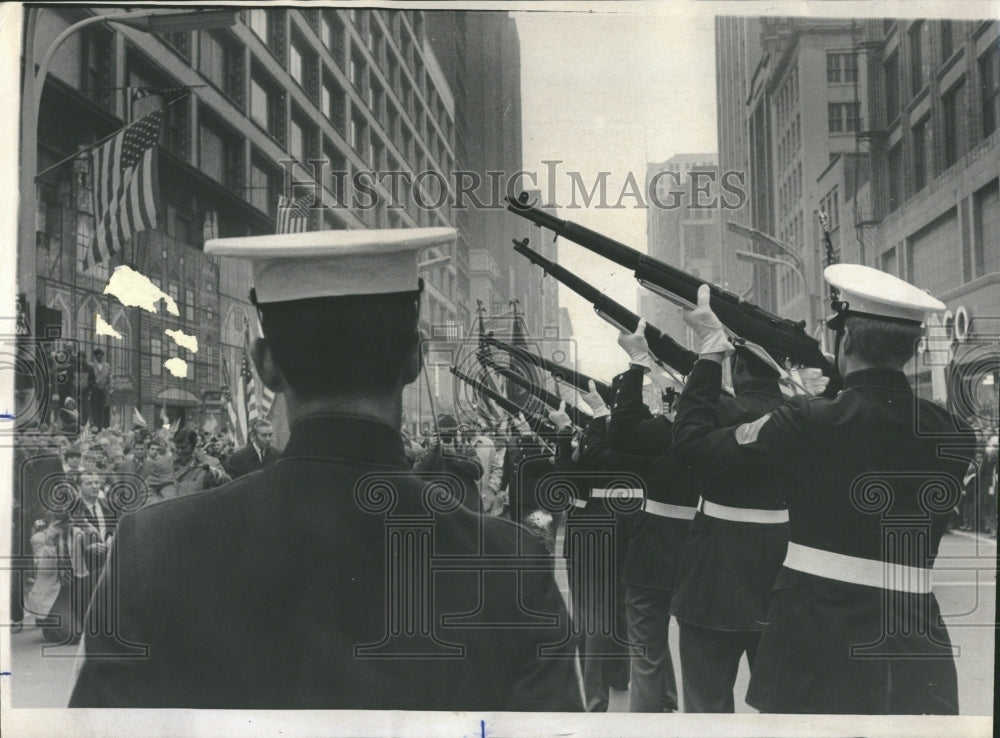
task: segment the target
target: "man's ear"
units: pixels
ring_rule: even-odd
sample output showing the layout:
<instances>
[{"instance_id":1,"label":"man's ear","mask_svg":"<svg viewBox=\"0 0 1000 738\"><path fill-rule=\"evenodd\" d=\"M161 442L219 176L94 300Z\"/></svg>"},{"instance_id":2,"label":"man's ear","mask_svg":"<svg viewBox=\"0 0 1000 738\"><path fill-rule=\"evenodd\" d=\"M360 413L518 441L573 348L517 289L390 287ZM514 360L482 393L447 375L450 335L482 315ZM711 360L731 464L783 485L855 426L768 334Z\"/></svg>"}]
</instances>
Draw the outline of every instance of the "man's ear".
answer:
<instances>
[{"instance_id":1,"label":"man's ear","mask_svg":"<svg viewBox=\"0 0 1000 738\"><path fill-rule=\"evenodd\" d=\"M851 354L853 351L853 345L851 333L848 323L845 323L843 330L840 347L840 352L844 355Z\"/></svg>"},{"instance_id":2,"label":"man's ear","mask_svg":"<svg viewBox=\"0 0 1000 738\"><path fill-rule=\"evenodd\" d=\"M407 357L402 378L404 386L416 381L422 368L428 343L425 339L424 331L420 329L413 346Z\"/></svg>"},{"instance_id":3,"label":"man's ear","mask_svg":"<svg viewBox=\"0 0 1000 738\"><path fill-rule=\"evenodd\" d=\"M280 393L285 391L287 387L287 382L273 358L269 345L265 338L258 337L253 340L250 350L251 357L261 381L270 390Z\"/></svg>"}]
</instances>

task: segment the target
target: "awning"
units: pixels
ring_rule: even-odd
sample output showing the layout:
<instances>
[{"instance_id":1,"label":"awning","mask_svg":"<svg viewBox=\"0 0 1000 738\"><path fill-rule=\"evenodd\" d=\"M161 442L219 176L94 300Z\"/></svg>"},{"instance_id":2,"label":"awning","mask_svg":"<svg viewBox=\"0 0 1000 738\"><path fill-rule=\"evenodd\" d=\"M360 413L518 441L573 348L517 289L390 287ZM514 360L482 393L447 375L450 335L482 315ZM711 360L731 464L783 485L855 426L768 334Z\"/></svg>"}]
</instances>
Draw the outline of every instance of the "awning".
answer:
<instances>
[{"instance_id":1,"label":"awning","mask_svg":"<svg viewBox=\"0 0 1000 738\"><path fill-rule=\"evenodd\" d=\"M156 399L157 404L164 404L177 405L191 407L196 407L201 405L201 399L189 391L178 388L169 388L157 394Z\"/></svg>"}]
</instances>

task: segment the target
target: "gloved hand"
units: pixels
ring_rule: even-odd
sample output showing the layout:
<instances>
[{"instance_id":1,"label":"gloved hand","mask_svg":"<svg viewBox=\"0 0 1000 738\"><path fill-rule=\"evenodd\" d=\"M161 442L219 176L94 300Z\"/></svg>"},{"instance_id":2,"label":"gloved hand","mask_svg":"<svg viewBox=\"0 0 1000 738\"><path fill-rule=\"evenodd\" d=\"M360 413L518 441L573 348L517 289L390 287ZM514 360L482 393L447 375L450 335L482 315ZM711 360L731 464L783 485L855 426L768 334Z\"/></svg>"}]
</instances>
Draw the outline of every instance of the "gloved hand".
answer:
<instances>
[{"instance_id":1,"label":"gloved hand","mask_svg":"<svg viewBox=\"0 0 1000 738\"><path fill-rule=\"evenodd\" d=\"M549 410L548 415L549 420L555 425L558 430L564 430L572 425L572 421L569 415L565 412L566 406L566 401L562 400L558 410Z\"/></svg>"},{"instance_id":2,"label":"gloved hand","mask_svg":"<svg viewBox=\"0 0 1000 738\"><path fill-rule=\"evenodd\" d=\"M821 395L825 390L830 381L828 377L823 375L821 369L810 367L804 367L797 370L798 378L802 385L809 394L816 396Z\"/></svg>"},{"instance_id":3,"label":"gloved hand","mask_svg":"<svg viewBox=\"0 0 1000 738\"><path fill-rule=\"evenodd\" d=\"M522 413L519 413L513 421L513 428L519 435L527 437L531 435L532 431L530 426Z\"/></svg>"},{"instance_id":4,"label":"gloved hand","mask_svg":"<svg viewBox=\"0 0 1000 738\"><path fill-rule=\"evenodd\" d=\"M699 344L699 355L726 353L732 353L733 347L725 333L723 326L710 307L710 298L711 292L708 284L702 284L698 292L698 306L692 311L684 311L684 320L691 327Z\"/></svg>"},{"instance_id":5,"label":"gloved hand","mask_svg":"<svg viewBox=\"0 0 1000 738\"><path fill-rule=\"evenodd\" d=\"M594 419L610 416L610 410L599 393L597 391L595 382L589 379L589 391L582 396L583 400L592 410Z\"/></svg>"},{"instance_id":6,"label":"gloved hand","mask_svg":"<svg viewBox=\"0 0 1000 738\"><path fill-rule=\"evenodd\" d=\"M649 348L644 333L647 325L645 319L640 319L635 332L629 333L623 331L619 334L618 343L627 353L631 364L643 367L647 373L654 363L649 353Z\"/></svg>"}]
</instances>

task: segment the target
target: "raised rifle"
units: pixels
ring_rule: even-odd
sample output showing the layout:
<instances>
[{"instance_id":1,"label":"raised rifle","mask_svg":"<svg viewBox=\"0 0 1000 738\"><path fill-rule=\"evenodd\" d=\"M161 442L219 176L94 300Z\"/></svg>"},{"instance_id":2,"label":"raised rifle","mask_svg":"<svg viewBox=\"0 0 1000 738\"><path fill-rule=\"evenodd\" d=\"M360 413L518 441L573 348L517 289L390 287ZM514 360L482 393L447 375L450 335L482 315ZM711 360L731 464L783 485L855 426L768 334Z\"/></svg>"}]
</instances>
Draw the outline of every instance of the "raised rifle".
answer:
<instances>
[{"instance_id":1,"label":"raised rifle","mask_svg":"<svg viewBox=\"0 0 1000 738\"><path fill-rule=\"evenodd\" d=\"M502 410L513 417L523 414L528 423L536 434L544 432L547 420L530 410L523 408L489 387L479 380L471 377L455 367L450 367L451 373L461 379L482 395L490 400Z\"/></svg>"},{"instance_id":2,"label":"raised rifle","mask_svg":"<svg viewBox=\"0 0 1000 738\"><path fill-rule=\"evenodd\" d=\"M565 400L512 370L485 358L484 363L506 379L521 387L550 408L558 409ZM576 428L585 428L592 418L573 405L567 402L564 409Z\"/></svg>"},{"instance_id":3,"label":"raised rifle","mask_svg":"<svg viewBox=\"0 0 1000 738\"><path fill-rule=\"evenodd\" d=\"M528 245L528 238L520 241L514 239L514 250L523 255L557 280L592 304L595 310L602 318L622 331L633 332L637 329L640 317L606 295L592 285L563 267L532 250ZM651 354L659 361L682 375L688 375L699 356L683 346L651 324L647 323L644 334Z\"/></svg>"},{"instance_id":4,"label":"raised rifle","mask_svg":"<svg viewBox=\"0 0 1000 738\"><path fill-rule=\"evenodd\" d=\"M599 233L526 204L527 196L525 192L519 199L507 198L509 210L634 272L635 278L644 286L680 306L689 309L696 306L698 287L707 283L711 290L710 306L722 323L737 336L755 343L800 365L821 368L826 376L832 376L834 369L823 354L818 341L806 333L804 321L796 322L781 318L713 284L644 254Z\"/></svg>"},{"instance_id":5,"label":"raised rifle","mask_svg":"<svg viewBox=\"0 0 1000 738\"><path fill-rule=\"evenodd\" d=\"M597 391L607 405L611 405L613 401L613 392L611 386L604 382L594 379L583 373L539 356L522 347L517 347L506 343L488 334L483 340L485 344L494 346L515 357L539 367L550 373L557 379L575 387L582 392L589 392L589 382L594 382Z\"/></svg>"}]
</instances>

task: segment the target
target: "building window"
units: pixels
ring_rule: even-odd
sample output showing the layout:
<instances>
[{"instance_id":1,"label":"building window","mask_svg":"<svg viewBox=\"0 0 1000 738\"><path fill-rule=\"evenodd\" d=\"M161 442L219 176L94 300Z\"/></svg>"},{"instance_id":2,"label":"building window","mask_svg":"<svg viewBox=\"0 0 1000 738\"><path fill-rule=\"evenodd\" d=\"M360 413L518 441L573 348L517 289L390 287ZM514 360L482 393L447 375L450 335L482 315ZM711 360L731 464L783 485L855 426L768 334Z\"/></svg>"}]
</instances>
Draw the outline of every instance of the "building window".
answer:
<instances>
[{"instance_id":1,"label":"building window","mask_svg":"<svg viewBox=\"0 0 1000 738\"><path fill-rule=\"evenodd\" d=\"M250 118L280 142L284 140L284 108L282 95L277 86L266 77L258 70L254 70L251 75L250 94Z\"/></svg>"},{"instance_id":2,"label":"building window","mask_svg":"<svg viewBox=\"0 0 1000 738\"><path fill-rule=\"evenodd\" d=\"M321 39L324 45L330 52L339 68L343 69L345 45L344 39L345 35L345 28L336 11L332 10L325 10L321 28Z\"/></svg>"},{"instance_id":3,"label":"building window","mask_svg":"<svg viewBox=\"0 0 1000 738\"><path fill-rule=\"evenodd\" d=\"M163 138L164 148L184 160L188 159L190 149L189 142L189 112L190 98L186 96L171 103L165 108L164 129L164 134Z\"/></svg>"},{"instance_id":4,"label":"building window","mask_svg":"<svg viewBox=\"0 0 1000 738\"><path fill-rule=\"evenodd\" d=\"M186 60L190 60L190 52L191 48L189 32L175 32L173 33L166 33L162 35L163 40L177 52L181 56Z\"/></svg>"},{"instance_id":5,"label":"building window","mask_svg":"<svg viewBox=\"0 0 1000 738\"><path fill-rule=\"evenodd\" d=\"M294 32L289 57L289 70L291 75L314 101L319 95L318 73L318 58L304 39L298 33Z\"/></svg>"},{"instance_id":6,"label":"building window","mask_svg":"<svg viewBox=\"0 0 1000 738\"><path fill-rule=\"evenodd\" d=\"M364 96L367 90L367 69L364 58L357 50L352 50L348 74L349 80L356 90Z\"/></svg>"},{"instance_id":7,"label":"building window","mask_svg":"<svg viewBox=\"0 0 1000 738\"><path fill-rule=\"evenodd\" d=\"M974 217L975 256L976 277L1000 271L1000 180L994 179L992 183L976 192L973 197Z\"/></svg>"},{"instance_id":8,"label":"building window","mask_svg":"<svg viewBox=\"0 0 1000 738\"><path fill-rule=\"evenodd\" d=\"M350 143L352 148L363 158L365 158L367 143L367 128L363 117L358 115L352 115L350 129Z\"/></svg>"},{"instance_id":9,"label":"building window","mask_svg":"<svg viewBox=\"0 0 1000 738\"><path fill-rule=\"evenodd\" d=\"M857 81L857 71L855 58L853 53L831 52L827 54L827 83L853 83Z\"/></svg>"},{"instance_id":10,"label":"building window","mask_svg":"<svg viewBox=\"0 0 1000 738\"><path fill-rule=\"evenodd\" d=\"M341 86L334 78L328 76L324 78L321 96L321 111L333 125L336 130L343 136L345 132L345 118L346 110L345 93Z\"/></svg>"},{"instance_id":11,"label":"building window","mask_svg":"<svg viewBox=\"0 0 1000 738\"><path fill-rule=\"evenodd\" d=\"M81 60L83 75L83 94L89 99L105 108L113 109L114 98L113 89L113 58L111 41L112 37L108 33L92 30L83 35L81 46Z\"/></svg>"},{"instance_id":12,"label":"building window","mask_svg":"<svg viewBox=\"0 0 1000 738\"><path fill-rule=\"evenodd\" d=\"M249 183L249 200L252 205L263 212L273 216L276 208L277 196L278 176L273 165L262 156L255 153L251 159Z\"/></svg>"},{"instance_id":13,"label":"building window","mask_svg":"<svg viewBox=\"0 0 1000 738\"><path fill-rule=\"evenodd\" d=\"M926 186L928 178L927 133L927 118L913 127L912 132L913 162L913 193L917 193Z\"/></svg>"},{"instance_id":14,"label":"building window","mask_svg":"<svg viewBox=\"0 0 1000 738\"><path fill-rule=\"evenodd\" d=\"M249 15L249 19L248 24L253 32L266 44L269 42L269 23L268 12L264 9L256 8L248 11Z\"/></svg>"},{"instance_id":15,"label":"building window","mask_svg":"<svg viewBox=\"0 0 1000 738\"><path fill-rule=\"evenodd\" d=\"M216 87L222 91L230 98L242 104L243 73L242 54L237 46L220 35L202 31L199 35L199 71Z\"/></svg>"},{"instance_id":16,"label":"building window","mask_svg":"<svg viewBox=\"0 0 1000 738\"><path fill-rule=\"evenodd\" d=\"M150 337L150 372L152 376L162 376L162 371L163 358L162 351L162 341L160 338Z\"/></svg>"},{"instance_id":17,"label":"building window","mask_svg":"<svg viewBox=\"0 0 1000 738\"><path fill-rule=\"evenodd\" d=\"M887 160L888 168L888 191L889 199L888 206L889 212L896 210L901 204L901 179L902 175L901 146L897 145L888 152Z\"/></svg>"},{"instance_id":18,"label":"building window","mask_svg":"<svg viewBox=\"0 0 1000 738\"><path fill-rule=\"evenodd\" d=\"M948 168L956 163L965 152L965 143L964 138L966 115L966 103L965 84L963 80L943 97L944 168Z\"/></svg>"},{"instance_id":19,"label":"building window","mask_svg":"<svg viewBox=\"0 0 1000 738\"><path fill-rule=\"evenodd\" d=\"M240 145L240 141L222 126L214 121L202 110L200 114L199 137L199 167L201 171L227 187L242 187Z\"/></svg>"},{"instance_id":20,"label":"building window","mask_svg":"<svg viewBox=\"0 0 1000 738\"><path fill-rule=\"evenodd\" d=\"M944 20L940 22L939 29L940 35L941 57L942 61L946 61L951 57L955 50L955 35L956 30L954 21Z\"/></svg>"},{"instance_id":21,"label":"building window","mask_svg":"<svg viewBox=\"0 0 1000 738\"><path fill-rule=\"evenodd\" d=\"M194 323L195 319L195 291L192 287L185 289L185 318L189 323Z\"/></svg>"},{"instance_id":22,"label":"building window","mask_svg":"<svg viewBox=\"0 0 1000 738\"><path fill-rule=\"evenodd\" d=\"M289 72L291 76L300 86L305 87L303 58L302 53L298 45L293 42L289 57Z\"/></svg>"},{"instance_id":23,"label":"building window","mask_svg":"<svg viewBox=\"0 0 1000 738\"><path fill-rule=\"evenodd\" d=\"M911 93L915 95L921 91L925 83L923 64L923 34L927 25L921 20L917 20L910 27L908 32L909 38L911 84Z\"/></svg>"},{"instance_id":24,"label":"building window","mask_svg":"<svg viewBox=\"0 0 1000 738\"><path fill-rule=\"evenodd\" d=\"M830 103L828 106L828 125L830 133L850 133L860 131L860 103Z\"/></svg>"},{"instance_id":25,"label":"building window","mask_svg":"<svg viewBox=\"0 0 1000 738\"><path fill-rule=\"evenodd\" d=\"M887 124L891 123L899 116L900 110L899 81L899 59L898 52L893 52L886 60L883 65L886 119Z\"/></svg>"},{"instance_id":26,"label":"building window","mask_svg":"<svg viewBox=\"0 0 1000 738\"><path fill-rule=\"evenodd\" d=\"M983 133L984 137L988 136L998 129L1000 122L1000 45L995 44L979 61L982 90L982 107Z\"/></svg>"},{"instance_id":27,"label":"building window","mask_svg":"<svg viewBox=\"0 0 1000 738\"><path fill-rule=\"evenodd\" d=\"M898 261L896 248L892 247L887 251L882 254L880 258L882 271L895 276L899 276L898 271Z\"/></svg>"},{"instance_id":28,"label":"building window","mask_svg":"<svg viewBox=\"0 0 1000 738\"><path fill-rule=\"evenodd\" d=\"M300 162L304 162L306 158L305 151L305 144L303 126L297 119L293 118L290 125L289 146L289 151L293 159Z\"/></svg>"}]
</instances>

